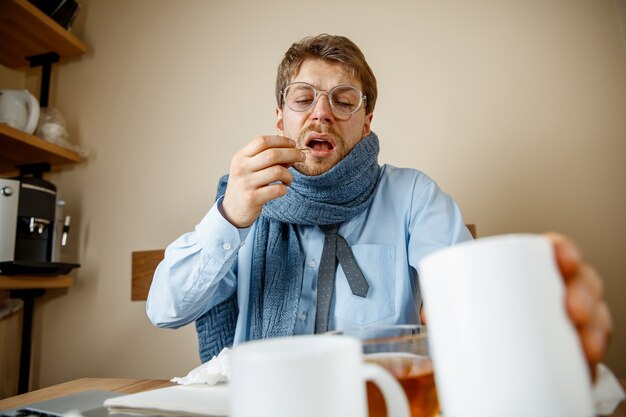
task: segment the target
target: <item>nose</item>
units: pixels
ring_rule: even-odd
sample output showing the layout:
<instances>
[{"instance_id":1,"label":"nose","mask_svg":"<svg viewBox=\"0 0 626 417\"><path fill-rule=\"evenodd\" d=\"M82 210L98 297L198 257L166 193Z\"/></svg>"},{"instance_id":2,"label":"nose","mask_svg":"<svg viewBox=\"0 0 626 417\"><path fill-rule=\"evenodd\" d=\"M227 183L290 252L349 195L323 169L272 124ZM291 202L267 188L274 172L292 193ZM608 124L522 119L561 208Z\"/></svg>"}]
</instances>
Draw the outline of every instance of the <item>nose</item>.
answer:
<instances>
[{"instance_id":1,"label":"nose","mask_svg":"<svg viewBox=\"0 0 626 417\"><path fill-rule=\"evenodd\" d=\"M322 90L319 94L311 112L310 117L313 120L320 122L330 122L334 120L334 117L330 103L328 93Z\"/></svg>"}]
</instances>

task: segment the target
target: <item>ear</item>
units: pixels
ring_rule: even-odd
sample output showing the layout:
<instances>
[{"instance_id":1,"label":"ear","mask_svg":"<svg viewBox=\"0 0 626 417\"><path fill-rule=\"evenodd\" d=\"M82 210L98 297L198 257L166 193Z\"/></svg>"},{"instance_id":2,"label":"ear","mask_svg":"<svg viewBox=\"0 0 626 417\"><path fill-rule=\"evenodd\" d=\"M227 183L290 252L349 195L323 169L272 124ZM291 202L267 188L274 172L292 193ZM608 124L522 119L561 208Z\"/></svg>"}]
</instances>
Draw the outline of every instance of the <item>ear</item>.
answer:
<instances>
[{"instance_id":1,"label":"ear","mask_svg":"<svg viewBox=\"0 0 626 417\"><path fill-rule=\"evenodd\" d=\"M276 125L275 125L280 134L280 135L284 135L284 133L283 114L281 109L277 107L275 110L276 118Z\"/></svg>"},{"instance_id":2,"label":"ear","mask_svg":"<svg viewBox=\"0 0 626 417\"><path fill-rule=\"evenodd\" d=\"M372 119L373 119L373 111L365 116L365 119L363 127L363 137L369 135L371 132L371 127L370 127Z\"/></svg>"}]
</instances>

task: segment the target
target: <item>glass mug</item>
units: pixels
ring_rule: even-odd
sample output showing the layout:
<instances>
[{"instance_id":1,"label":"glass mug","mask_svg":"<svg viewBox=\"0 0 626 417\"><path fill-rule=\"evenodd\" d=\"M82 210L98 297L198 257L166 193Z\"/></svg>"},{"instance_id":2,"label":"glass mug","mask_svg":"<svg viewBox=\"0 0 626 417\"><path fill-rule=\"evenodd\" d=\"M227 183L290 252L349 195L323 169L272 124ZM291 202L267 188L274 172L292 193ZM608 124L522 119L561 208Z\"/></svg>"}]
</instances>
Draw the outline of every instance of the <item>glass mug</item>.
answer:
<instances>
[{"instance_id":1,"label":"glass mug","mask_svg":"<svg viewBox=\"0 0 626 417\"><path fill-rule=\"evenodd\" d=\"M380 325L334 331L328 333L339 335L345 335L357 338L362 341L365 362L378 364L383 367L395 377L403 388L409 402L411 417L434 417L439 415L439 404L436 389L431 358L429 354L428 341L426 326L418 325ZM369 417L388 417L384 400L380 391L375 385L368 382L367 387Z\"/></svg>"}]
</instances>

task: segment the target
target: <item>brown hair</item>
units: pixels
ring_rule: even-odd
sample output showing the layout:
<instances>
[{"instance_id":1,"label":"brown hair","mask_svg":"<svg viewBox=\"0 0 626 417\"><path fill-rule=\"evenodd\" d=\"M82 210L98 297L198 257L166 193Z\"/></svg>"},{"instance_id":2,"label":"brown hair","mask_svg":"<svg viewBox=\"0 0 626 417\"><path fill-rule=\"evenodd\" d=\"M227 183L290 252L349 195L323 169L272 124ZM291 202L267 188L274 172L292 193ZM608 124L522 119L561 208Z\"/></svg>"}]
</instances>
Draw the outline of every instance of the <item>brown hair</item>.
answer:
<instances>
[{"instance_id":1,"label":"brown hair","mask_svg":"<svg viewBox=\"0 0 626 417\"><path fill-rule=\"evenodd\" d=\"M307 59L319 59L342 63L350 71L351 75L360 81L366 98L366 113L373 112L377 96L377 86L376 79L361 50L347 37L325 34L307 37L292 45L287 51L278 68L276 82L276 97L278 106L282 107L282 91L297 73L302 63Z\"/></svg>"}]
</instances>

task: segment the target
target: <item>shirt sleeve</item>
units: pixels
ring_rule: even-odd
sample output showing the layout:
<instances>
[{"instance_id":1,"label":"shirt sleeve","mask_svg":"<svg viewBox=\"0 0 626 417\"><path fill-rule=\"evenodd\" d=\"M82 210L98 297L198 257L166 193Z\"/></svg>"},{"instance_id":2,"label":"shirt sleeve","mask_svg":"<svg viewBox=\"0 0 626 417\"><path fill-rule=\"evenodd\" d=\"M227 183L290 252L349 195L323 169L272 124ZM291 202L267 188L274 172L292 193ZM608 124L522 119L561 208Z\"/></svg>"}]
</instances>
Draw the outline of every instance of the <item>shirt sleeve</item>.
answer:
<instances>
[{"instance_id":1,"label":"shirt sleeve","mask_svg":"<svg viewBox=\"0 0 626 417\"><path fill-rule=\"evenodd\" d=\"M413 197L413 205L411 209L409 231L409 262L417 271L419 262L423 257L439 249L472 239L471 235L464 223L460 209L454 199L439 188L435 182L423 174L414 182Z\"/></svg>"},{"instance_id":2,"label":"shirt sleeve","mask_svg":"<svg viewBox=\"0 0 626 417\"><path fill-rule=\"evenodd\" d=\"M159 327L177 328L193 321L210 309L233 294L236 290L237 256L239 249L243 244L250 228L238 229L227 221L219 211L220 198L195 228L195 230L181 236L166 248L165 255L155 272L147 300L146 308L147 314L152 323Z\"/></svg>"}]
</instances>

